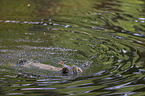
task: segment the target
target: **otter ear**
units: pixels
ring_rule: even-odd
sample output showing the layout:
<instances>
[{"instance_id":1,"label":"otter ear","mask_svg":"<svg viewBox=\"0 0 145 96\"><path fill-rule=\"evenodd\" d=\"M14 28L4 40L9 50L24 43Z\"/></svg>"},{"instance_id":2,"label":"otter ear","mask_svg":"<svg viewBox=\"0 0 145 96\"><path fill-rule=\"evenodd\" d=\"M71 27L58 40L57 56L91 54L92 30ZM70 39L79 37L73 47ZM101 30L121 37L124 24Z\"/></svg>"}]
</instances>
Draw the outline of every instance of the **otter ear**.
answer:
<instances>
[{"instance_id":1,"label":"otter ear","mask_svg":"<svg viewBox=\"0 0 145 96\"><path fill-rule=\"evenodd\" d=\"M61 60L60 59L61 63L58 64L63 64L63 61Z\"/></svg>"}]
</instances>

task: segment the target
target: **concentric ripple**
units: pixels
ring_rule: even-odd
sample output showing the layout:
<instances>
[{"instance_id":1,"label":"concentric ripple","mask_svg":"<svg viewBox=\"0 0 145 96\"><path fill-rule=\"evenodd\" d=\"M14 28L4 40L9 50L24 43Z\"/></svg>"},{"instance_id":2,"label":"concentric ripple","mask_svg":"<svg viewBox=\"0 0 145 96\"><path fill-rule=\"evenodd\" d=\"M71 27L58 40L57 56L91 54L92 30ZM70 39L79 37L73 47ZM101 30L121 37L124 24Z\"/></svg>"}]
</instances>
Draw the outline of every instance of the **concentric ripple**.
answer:
<instances>
[{"instance_id":1,"label":"concentric ripple","mask_svg":"<svg viewBox=\"0 0 145 96\"><path fill-rule=\"evenodd\" d=\"M37 0L9 2L8 0L4 0L0 2L0 47L0 95L47 95L52 96L56 95L61 96L67 95L84 96L122 96L144 96L145 76L144 78L145 70L145 33L144 1L136 0L114 0L116 1L108 0ZM20 58L25 58L34 62L38 62L51 65L58 67L61 67L59 63L61 59L65 64L78 66L82 68L84 72L80 75L72 76L63 76L56 72L52 72L45 70L41 70L34 68L24 68L17 66L17 63Z\"/></svg>"}]
</instances>

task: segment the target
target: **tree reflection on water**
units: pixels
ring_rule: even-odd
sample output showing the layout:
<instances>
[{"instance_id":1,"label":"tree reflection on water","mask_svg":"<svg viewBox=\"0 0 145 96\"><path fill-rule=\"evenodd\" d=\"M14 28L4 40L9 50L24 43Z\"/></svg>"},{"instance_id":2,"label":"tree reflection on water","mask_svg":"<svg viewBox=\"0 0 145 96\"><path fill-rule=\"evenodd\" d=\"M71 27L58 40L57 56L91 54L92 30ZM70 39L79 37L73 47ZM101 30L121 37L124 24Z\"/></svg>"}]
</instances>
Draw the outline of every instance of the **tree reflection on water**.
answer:
<instances>
[{"instance_id":1,"label":"tree reflection on water","mask_svg":"<svg viewBox=\"0 0 145 96\"><path fill-rule=\"evenodd\" d=\"M135 0L114 0L116 1L108 0L34 0L14 0L10 2L9 0L0 0L0 55L0 62L1 66L0 71L1 75L0 78L1 86L0 95L48 95L87 95L125 95L144 95L144 60L145 62L144 55L144 43L145 19L144 14L145 6L145 1ZM46 70L41 70L37 68L22 68L14 66L20 58L27 58L28 60L32 60L36 63L48 64L53 66L60 67L59 60L63 60L64 63L71 66L75 65L83 69L81 76L62 76L59 74Z\"/></svg>"}]
</instances>

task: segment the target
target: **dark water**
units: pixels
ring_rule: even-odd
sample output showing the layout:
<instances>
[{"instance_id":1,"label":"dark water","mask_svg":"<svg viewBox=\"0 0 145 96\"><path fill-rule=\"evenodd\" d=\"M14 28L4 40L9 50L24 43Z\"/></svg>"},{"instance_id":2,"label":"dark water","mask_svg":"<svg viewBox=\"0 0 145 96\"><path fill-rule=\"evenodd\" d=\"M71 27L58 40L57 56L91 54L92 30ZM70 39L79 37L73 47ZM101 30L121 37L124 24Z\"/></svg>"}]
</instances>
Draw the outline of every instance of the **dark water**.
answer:
<instances>
[{"instance_id":1,"label":"dark water","mask_svg":"<svg viewBox=\"0 0 145 96\"><path fill-rule=\"evenodd\" d=\"M85 96L145 96L145 47L145 0L0 0L0 75L0 95L6 95L49 96L62 96L66 95ZM59 67L60 58L66 64L72 65L75 64L83 69L83 73L78 76L62 76L54 72L50 72L33 68L31 69L20 69L16 66L11 67L12 64L17 64L17 61L21 58L26 58L35 62L39 62Z\"/></svg>"}]
</instances>

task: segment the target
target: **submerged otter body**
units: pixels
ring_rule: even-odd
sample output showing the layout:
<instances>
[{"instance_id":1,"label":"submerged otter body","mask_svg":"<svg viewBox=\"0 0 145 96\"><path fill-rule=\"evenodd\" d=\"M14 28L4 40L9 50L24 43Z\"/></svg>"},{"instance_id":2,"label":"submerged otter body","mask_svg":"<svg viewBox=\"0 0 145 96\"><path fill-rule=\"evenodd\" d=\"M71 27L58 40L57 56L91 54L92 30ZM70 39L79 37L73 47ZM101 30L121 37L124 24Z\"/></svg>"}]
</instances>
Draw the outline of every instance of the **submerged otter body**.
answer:
<instances>
[{"instance_id":1,"label":"submerged otter body","mask_svg":"<svg viewBox=\"0 0 145 96\"><path fill-rule=\"evenodd\" d=\"M52 71L59 72L60 73L61 71L62 75L66 75L64 76L68 75L72 75L70 74L74 75L78 75L77 74L82 72L81 68L76 66L75 65L71 66L64 64L61 60L61 63L60 64L64 66L62 68L53 66L52 65L48 65L40 63L35 63L32 61L28 61L24 59L20 59L20 61L18 65L18 66L22 66L28 68L36 67L40 69Z\"/></svg>"}]
</instances>

